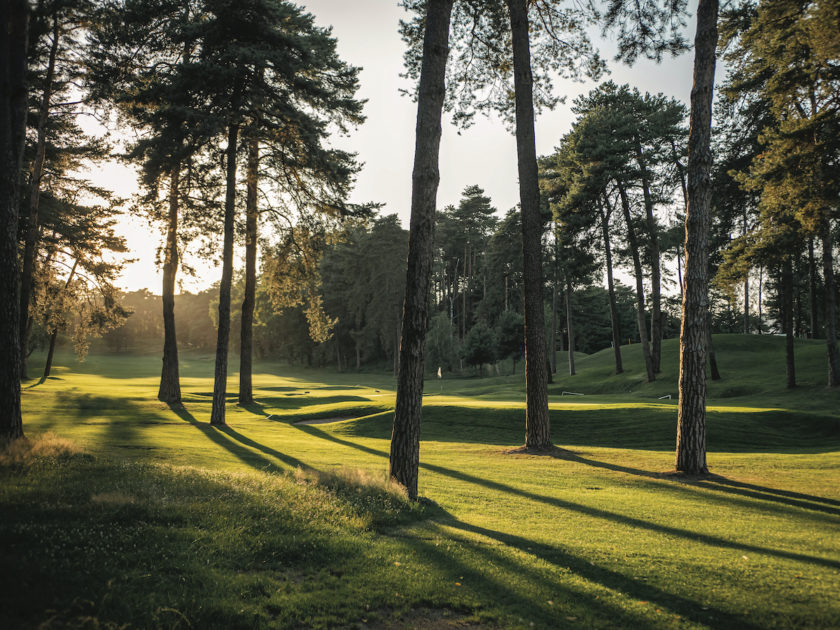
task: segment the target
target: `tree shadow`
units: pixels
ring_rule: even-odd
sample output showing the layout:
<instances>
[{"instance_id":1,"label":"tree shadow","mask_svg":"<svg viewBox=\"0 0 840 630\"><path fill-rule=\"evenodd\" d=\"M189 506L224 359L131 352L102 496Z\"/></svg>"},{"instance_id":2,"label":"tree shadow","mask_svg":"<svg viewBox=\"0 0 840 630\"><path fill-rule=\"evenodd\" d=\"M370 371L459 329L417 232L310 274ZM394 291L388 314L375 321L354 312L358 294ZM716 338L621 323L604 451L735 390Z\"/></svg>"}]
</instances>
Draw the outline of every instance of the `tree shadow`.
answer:
<instances>
[{"instance_id":1,"label":"tree shadow","mask_svg":"<svg viewBox=\"0 0 840 630\"><path fill-rule=\"evenodd\" d=\"M34 377L30 379L25 379L26 382L33 381L23 387L24 391L25 390L33 389L43 384L48 381L61 381L65 379L56 376L52 376L46 377L42 376L37 379ZM21 384L22 386L25 384L22 380Z\"/></svg>"},{"instance_id":2,"label":"tree shadow","mask_svg":"<svg viewBox=\"0 0 840 630\"><path fill-rule=\"evenodd\" d=\"M251 450L255 449L266 455L271 456L289 466L312 470L316 469L298 459L260 444L253 440L244 436L227 425L218 427L210 424L200 422L181 404L169 404L170 410L182 420L201 430L204 435L217 445L223 448L243 462L258 470L283 470L275 462Z\"/></svg>"},{"instance_id":3,"label":"tree shadow","mask_svg":"<svg viewBox=\"0 0 840 630\"><path fill-rule=\"evenodd\" d=\"M757 545L730 540L713 535L696 532L668 525L660 524L602 509L576 503L556 497L549 497L525 490L442 466L420 462L420 468L462 481L550 506L623 525L714 547L768 555L784 559L798 561L836 569L840 569L840 561L784 550L767 548ZM339 438L311 425L291 425L313 436L384 458L390 457L388 453Z\"/></svg>"},{"instance_id":4,"label":"tree shadow","mask_svg":"<svg viewBox=\"0 0 840 630\"><path fill-rule=\"evenodd\" d=\"M307 388L310 390L338 391L342 391L358 389L372 389L361 385L333 386L326 386L314 386ZM302 388L299 386L262 386L257 388L262 391L285 392L299 392ZM308 391L304 393L309 393Z\"/></svg>"},{"instance_id":5,"label":"tree shadow","mask_svg":"<svg viewBox=\"0 0 840 630\"><path fill-rule=\"evenodd\" d=\"M299 393L291 393L280 396L260 396L260 410L267 406L276 409L285 410L302 409L309 406L320 406L351 402L371 403L370 398L352 395L312 396L310 391ZM227 403L238 403L238 391L226 392L225 398ZM200 398L209 398L213 397L213 392L192 392L191 396L200 397L196 401L205 402ZM250 411L249 404L241 406Z\"/></svg>"},{"instance_id":6,"label":"tree shadow","mask_svg":"<svg viewBox=\"0 0 840 630\"><path fill-rule=\"evenodd\" d=\"M662 589L609 568L594 564L588 559L572 554L558 546L539 543L524 537L497 531L464 522L448 515L441 524L463 532L482 536L524 553L535 555L556 569L568 570L585 579L638 600L650 602L674 612L691 621L705 625L710 623L715 627L729 627L755 629L761 627L751 623L742 617L717 608L706 606L698 602ZM469 545L478 553L499 556L483 550L477 541L459 537L459 543ZM590 597L587 605L604 608L606 602ZM613 610L614 619L626 614L625 609ZM510 569L521 572L523 568L518 566ZM577 598L582 594L574 593ZM498 563L498 558L492 561Z\"/></svg>"},{"instance_id":7,"label":"tree shadow","mask_svg":"<svg viewBox=\"0 0 840 630\"><path fill-rule=\"evenodd\" d=\"M823 497L741 482L715 474L694 477L681 475L670 472L654 472L587 458L568 450L553 456L566 460L597 468L653 479L679 482L683 486L698 487L757 500L774 502L783 505L835 515L840 515L840 501Z\"/></svg>"},{"instance_id":8,"label":"tree shadow","mask_svg":"<svg viewBox=\"0 0 840 630\"><path fill-rule=\"evenodd\" d=\"M707 479L696 482L697 485L712 488L716 490L767 501L772 501L806 509L824 512L840 516L840 501L828 498L741 482L712 473Z\"/></svg>"},{"instance_id":9,"label":"tree shadow","mask_svg":"<svg viewBox=\"0 0 840 630\"><path fill-rule=\"evenodd\" d=\"M787 411L769 410L755 413L734 411L710 413L708 436L708 451L781 453L802 452L821 452L840 448L840 419L824 414L794 415ZM612 406L602 408L582 404L568 408L550 410L551 423L563 428L559 441L566 447L598 447L673 452L675 408L667 406L656 407ZM494 408L448 404L435 404L423 408L423 438L431 441L493 444L501 446L515 444L521 440L525 408ZM390 436L393 417L393 412L370 418L346 428L346 433L358 437L386 438ZM735 421L720 421L724 417Z\"/></svg>"},{"instance_id":10,"label":"tree shadow","mask_svg":"<svg viewBox=\"0 0 840 630\"><path fill-rule=\"evenodd\" d=\"M265 410L265 406L261 403L255 400L243 404L239 402L238 407L247 411L255 415L261 416L265 416L269 415Z\"/></svg>"}]
</instances>

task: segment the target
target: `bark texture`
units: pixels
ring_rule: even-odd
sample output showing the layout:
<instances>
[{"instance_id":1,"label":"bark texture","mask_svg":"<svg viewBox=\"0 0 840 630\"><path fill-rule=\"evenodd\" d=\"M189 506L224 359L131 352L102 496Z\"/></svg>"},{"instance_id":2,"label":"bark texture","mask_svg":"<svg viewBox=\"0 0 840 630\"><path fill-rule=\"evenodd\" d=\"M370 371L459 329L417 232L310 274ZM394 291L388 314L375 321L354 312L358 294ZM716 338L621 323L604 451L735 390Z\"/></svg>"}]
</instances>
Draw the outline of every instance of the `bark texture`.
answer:
<instances>
[{"instance_id":1,"label":"bark texture","mask_svg":"<svg viewBox=\"0 0 840 630\"><path fill-rule=\"evenodd\" d=\"M51 372L51 368L53 363L55 349L57 338L58 330L54 329L51 333L48 349L48 353L46 359L43 374L41 378L41 383L48 379Z\"/></svg>"},{"instance_id":2,"label":"bark texture","mask_svg":"<svg viewBox=\"0 0 840 630\"><path fill-rule=\"evenodd\" d=\"M819 337L818 308L817 289L817 281L816 262L814 252L814 239L812 236L808 242L809 280L809 300L810 308L809 337L815 339Z\"/></svg>"},{"instance_id":3,"label":"bark texture","mask_svg":"<svg viewBox=\"0 0 840 630\"><path fill-rule=\"evenodd\" d=\"M791 389L796 388L795 360L794 349L793 302L793 277L792 262L789 256L783 263L782 272L782 290L783 330L785 335L786 361L786 388Z\"/></svg>"},{"instance_id":4,"label":"bark texture","mask_svg":"<svg viewBox=\"0 0 840 630\"><path fill-rule=\"evenodd\" d=\"M516 136L523 243L523 270L525 338L526 410L526 449L547 450L552 447L548 409L546 353L542 292L543 284L541 256L542 227L535 143L533 92L533 79L530 62L529 29L526 0L508 0L513 48Z\"/></svg>"},{"instance_id":5,"label":"bark texture","mask_svg":"<svg viewBox=\"0 0 840 630\"><path fill-rule=\"evenodd\" d=\"M750 292L749 269L744 281L744 305L743 326L744 334L750 334ZM742 234L748 234L748 217L745 209L743 214L742 227Z\"/></svg>"},{"instance_id":6,"label":"bark texture","mask_svg":"<svg viewBox=\"0 0 840 630\"><path fill-rule=\"evenodd\" d=\"M233 254L237 144L239 127L235 124L230 124L228 131L228 144L226 150L226 193L224 213L224 230L222 272L218 316L218 330L214 377L214 388L210 421L212 425L221 426L225 425L225 411L230 323L230 299L233 265Z\"/></svg>"},{"instance_id":7,"label":"bark texture","mask_svg":"<svg viewBox=\"0 0 840 630\"><path fill-rule=\"evenodd\" d=\"M630 211L630 203L624 185L619 181L618 186L623 213L627 229L627 239L633 261L636 286L637 323L648 382L653 382L655 378L645 317L645 303L642 266L638 243L633 226Z\"/></svg>"},{"instance_id":8,"label":"bark texture","mask_svg":"<svg viewBox=\"0 0 840 630\"><path fill-rule=\"evenodd\" d=\"M552 374L556 373L557 367L556 358L557 360L557 352L556 348L557 344L557 327L558 323L557 308L557 286L556 269L555 271L555 277L552 289L552 328L550 336L550 350L551 372Z\"/></svg>"},{"instance_id":9,"label":"bark texture","mask_svg":"<svg viewBox=\"0 0 840 630\"><path fill-rule=\"evenodd\" d=\"M0 269L0 356L4 366L0 370L0 438L15 439L23 436L20 394L20 373L21 359L19 329L20 320L18 250L17 234L20 185L26 114L26 60L29 8L28 0L7 0L0 9L4 36L0 40L0 174Z\"/></svg>"},{"instance_id":10,"label":"bark texture","mask_svg":"<svg viewBox=\"0 0 840 630\"><path fill-rule=\"evenodd\" d=\"M51 331L48 352L42 377L41 378L41 382L46 381L50 374L53 361L58 332L58 328L56 327ZM67 291L75 275L75 273L79 263L79 258L76 258L64 285L64 291Z\"/></svg>"},{"instance_id":11,"label":"bark texture","mask_svg":"<svg viewBox=\"0 0 840 630\"><path fill-rule=\"evenodd\" d=\"M615 358L615 373L620 375L623 371L623 367L621 349L621 340L618 313L613 274L611 244L609 230L609 218L611 211L606 212L601 208L599 208L600 214L607 277L610 312L612 339Z\"/></svg>"},{"instance_id":12,"label":"bark texture","mask_svg":"<svg viewBox=\"0 0 840 630\"><path fill-rule=\"evenodd\" d=\"M396 404L390 448L389 476L405 487L411 499L416 499L418 492L419 444L424 376L424 345L428 319L428 293L431 279L436 198L439 181L439 156L442 111L445 93L445 79L452 0L428 0L421 72L419 83L414 162L412 177L411 211L405 296L403 308Z\"/></svg>"},{"instance_id":13,"label":"bark texture","mask_svg":"<svg viewBox=\"0 0 840 630\"><path fill-rule=\"evenodd\" d=\"M173 165L170 173L166 244L165 250L162 279L162 299L164 334L163 360L158 399L169 404L181 403L178 354L175 321L175 283L179 260L177 237L178 233L179 207L180 163Z\"/></svg>"},{"instance_id":14,"label":"bark texture","mask_svg":"<svg viewBox=\"0 0 840 630\"><path fill-rule=\"evenodd\" d=\"M838 354L837 331L836 286L833 259L833 241L831 227L827 212L822 219L821 232L823 272L824 276L825 328L825 335L827 347L828 367L828 386L833 387L840 386L840 354Z\"/></svg>"},{"instance_id":15,"label":"bark texture","mask_svg":"<svg viewBox=\"0 0 840 630\"><path fill-rule=\"evenodd\" d=\"M39 223L38 216L42 176L46 152L46 125L49 114L56 60L59 45L60 31L59 20L57 14L53 17L52 39L42 97L39 108L35 159L33 163L30 181L30 195L24 233L24 251L21 275L19 333L21 349L21 378L27 378L27 367L29 324L29 309L32 293L32 288L39 231Z\"/></svg>"},{"instance_id":16,"label":"bark texture","mask_svg":"<svg viewBox=\"0 0 840 630\"><path fill-rule=\"evenodd\" d=\"M648 234L648 254L650 259L651 277L651 326L650 330L651 344L651 363L654 374L660 373L662 330L661 295L661 258L657 227L654 212L653 202L650 191L650 181L642 151L641 146L637 145L637 161L641 173L643 196Z\"/></svg>"},{"instance_id":17,"label":"bark texture","mask_svg":"<svg viewBox=\"0 0 840 630\"><path fill-rule=\"evenodd\" d=\"M699 0L698 10L688 148L687 191L688 200L685 223L685 268L680 343L679 401L676 454L676 470L691 474L707 473L705 428L706 412L706 380L705 373L708 300L708 257L710 218L712 153L710 147L714 77L716 60L718 0Z\"/></svg>"},{"instance_id":18,"label":"bark texture","mask_svg":"<svg viewBox=\"0 0 840 630\"><path fill-rule=\"evenodd\" d=\"M246 204L245 283L244 296L241 309L241 340L240 361L239 404L253 403L252 367L253 347L253 323L255 307L257 245L258 231L258 210L257 206L259 155L259 141L255 138L250 138L248 145L248 154L246 178Z\"/></svg>"},{"instance_id":19,"label":"bark texture","mask_svg":"<svg viewBox=\"0 0 840 630\"><path fill-rule=\"evenodd\" d=\"M710 377L714 381L723 379L719 370L716 358L716 353L713 341L712 330L712 321L711 314L710 311L707 315L706 337L707 341L707 352Z\"/></svg>"},{"instance_id":20,"label":"bark texture","mask_svg":"<svg viewBox=\"0 0 840 630\"><path fill-rule=\"evenodd\" d=\"M574 323L572 309L572 286L567 276L566 281L565 301L568 336L568 363L570 376L576 374L575 367L574 350L575 346Z\"/></svg>"}]
</instances>

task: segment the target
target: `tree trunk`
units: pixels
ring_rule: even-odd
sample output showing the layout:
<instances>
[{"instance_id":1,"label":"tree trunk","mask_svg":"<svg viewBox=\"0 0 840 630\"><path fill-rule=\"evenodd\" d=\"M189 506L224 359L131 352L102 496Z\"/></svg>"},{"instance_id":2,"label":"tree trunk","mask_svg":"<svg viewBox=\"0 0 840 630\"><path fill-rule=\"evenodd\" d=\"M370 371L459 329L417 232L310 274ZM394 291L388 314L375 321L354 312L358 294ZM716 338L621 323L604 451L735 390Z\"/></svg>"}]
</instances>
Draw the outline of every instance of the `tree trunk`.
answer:
<instances>
[{"instance_id":1,"label":"tree trunk","mask_svg":"<svg viewBox=\"0 0 840 630\"><path fill-rule=\"evenodd\" d=\"M688 200L685 224L685 267L680 344L679 399L676 457L676 470L691 474L703 474L707 472L706 458L705 415L706 399L705 354L708 302L708 258L710 219L712 153L710 149L711 127L715 64L716 60L718 0L699 0L695 44L694 77L691 98L687 183Z\"/></svg>"},{"instance_id":2,"label":"tree trunk","mask_svg":"<svg viewBox=\"0 0 840 630\"><path fill-rule=\"evenodd\" d=\"M638 143L636 147L637 161L640 168L647 228L649 237L648 251L650 259L651 278L651 361L654 374L660 373L662 330L661 295L661 274L660 249L653 204L650 192L650 182L641 147Z\"/></svg>"},{"instance_id":3,"label":"tree trunk","mask_svg":"<svg viewBox=\"0 0 840 630\"><path fill-rule=\"evenodd\" d=\"M793 283L792 262L789 256L783 263L782 270L782 316L783 330L785 335L786 361L786 388L791 389L796 387L793 323Z\"/></svg>"},{"instance_id":4,"label":"tree trunk","mask_svg":"<svg viewBox=\"0 0 840 630\"><path fill-rule=\"evenodd\" d=\"M716 359L716 354L713 342L712 331L712 323L711 312L707 315L706 338L708 351L709 367L711 379L714 381L721 380L722 377L719 371Z\"/></svg>"},{"instance_id":5,"label":"tree trunk","mask_svg":"<svg viewBox=\"0 0 840 630\"><path fill-rule=\"evenodd\" d=\"M395 338L394 336L395 343L393 353L393 377L396 378L398 377L399 367L399 355L400 333L400 323L398 318L395 330Z\"/></svg>"},{"instance_id":6,"label":"tree trunk","mask_svg":"<svg viewBox=\"0 0 840 630\"><path fill-rule=\"evenodd\" d=\"M258 191L259 141L255 136L248 140L248 152L246 180L245 273L245 281L244 296L241 308L241 336L239 388L238 401L240 405L253 403L252 367L253 347L253 324L255 308L257 244L258 234L258 206L257 201Z\"/></svg>"},{"instance_id":7,"label":"tree trunk","mask_svg":"<svg viewBox=\"0 0 840 630\"><path fill-rule=\"evenodd\" d=\"M794 287L794 305L795 303L793 321L794 321L793 330L794 337L801 337L803 334L803 327L802 298L801 283L797 281L793 283ZM801 261L797 260L794 270L795 277L798 279L801 271L800 266ZM798 253L797 254L797 258L799 258Z\"/></svg>"},{"instance_id":8,"label":"tree trunk","mask_svg":"<svg viewBox=\"0 0 840 630\"><path fill-rule=\"evenodd\" d=\"M53 360L58 331L57 327L53 329L53 330L50 336L50 340L47 358L43 374L41 380L42 383L49 377ZM65 282L64 289L66 291L73 279L80 259L77 256Z\"/></svg>"},{"instance_id":9,"label":"tree trunk","mask_svg":"<svg viewBox=\"0 0 840 630\"><path fill-rule=\"evenodd\" d=\"M814 253L814 239L812 236L808 242L809 276L809 293L810 315L810 338L814 339L819 338L818 307L817 290L817 278L816 263Z\"/></svg>"},{"instance_id":10,"label":"tree trunk","mask_svg":"<svg viewBox=\"0 0 840 630\"><path fill-rule=\"evenodd\" d=\"M557 367L556 335L557 327L557 286L556 269L555 272L555 277L552 289L552 328L550 337L551 365L551 374L556 373Z\"/></svg>"},{"instance_id":11,"label":"tree trunk","mask_svg":"<svg viewBox=\"0 0 840 630\"><path fill-rule=\"evenodd\" d=\"M762 333L763 319L763 266L759 266L759 271L758 298L758 334L761 335Z\"/></svg>"},{"instance_id":12,"label":"tree trunk","mask_svg":"<svg viewBox=\"0 0 840 630\"><path fill-rule=\"evenodd\" d=\"M20 284L20 314L21 378L27 378L27 368L29 325L29 309L31 298L37 246L39 231L38 226L39 222L38 218L41 184L46 151L46 125L48 117L60 34L60 25L57 13L53 17L52 39L44 85L44 89L39 109L35 158L33 163L30 184L29 210L24 231L24 250Z\"/></svg>"},{"instance_id":13,"label":"tree trunk","mask_svg":"<svg viewBox=\"0 0 840 630\"><path fill-rule=\"evenodd\" d=\"M618 314L613 275L611 247L609 231L609 216L613 213L609 206L609 201L605 199L607 205L608 211L606 212L599 206L604 247L605 263L606 268L612 333L612 338L615 360L615 373L620 375L623 371L621 348L621 340Z\"/></svg>"},{"instance_id":14,"label":"tree trunk","mask_svg":"<svg viewBox=\"0 0 840 630\"><path fill-rule=\"evenodd\" d=\"M175 282L179 261L177 237L178 233L180 170L180 161L172 167L170 174L169 205L165 255L163 264L162 297L164 336L163 360L158 399L169 404L181 403L178 354L174 311L175 307Z\"/></svg>"},{"instance_id":15,"label":"tree trunk","mask_svg":"<svg viewBox=\"0 0 840 630\"><path fill-rule=\"evenodd\" d=\"M681 253L678 245L677 252L677 268L678 282L680 289L680 296L684 293L683 279L681 259Z\"/></svg>"},{"instance_id":16,"label":"tree trunk","mask_svg":"<svg viewBox=\"0 0 840 630\"><path fill-rule=\"evenodd\" d=\"M743 324L743 328L744 334L749 334L750 330L750 294L749 277L747 276L744 282L744 301Z\"/></svg>"},{"instance_id":17,"label":"tree trunk","mask_svg":"<svg viewBox=\"0 0 840 630\"><path fill-rule=\"evenodd\" d=\"M744 283L744 319L743 324L744 334L749 334L750 330L750 295L749 274L749 270L748 268ZM742 234L746 235L748 231L748 219L746 211L743 212Z\"/></svg>"},{"instance_id":18,"label":"tree trunk","mask_svg":"<svg viewBox=\"0 0 840 630\"><path fill-rule=\"evenodd\" d=\"M461 293L461 339L465 339L467 332L467 293L469 289L468 272L468 267L467 250L465 244L463 271L464 286Z\"/></svg>"},{"instance_id":19,"label":"tree trunk","mask_svg":"<svg viewBox=\"0 0 840 630\"><path fill-rule=\"evenodd\" d=\"M643 273L638 244L632 222L629 200L623 182L617 181L623 213L627 229L628 242L633 260L636 285L637 323L648 382L653 382L655 378L645 317L645 301L643 283Z\"/></svg>"},{"instance_id":20,"label":"tree trunk","mask_svg":"<svg viewBox=\"0 0 840 630\"><path fill-rule=\"evenodd\" d=\"M0 438L16 439L23 436L21 413L20 384L21 351L19 334L20 320L18 249L18 217L20 197L20 185L27 105L26 80L26 61L29 9L28 0L7 0L0 11L4 36L0 40L0 174L0 355L4 362L4 368L0 370Z\"/></svg>"},{"instance_id":21,"label":"tree trunk","mask_svg":"<svg viewBox=\"0 0 840 630\"><path fill-rule=\"evenodd\" d=\"M516 135L523 242L523 261L525 336L526 410L526 448L544 450L552 448L548 408L544 320L542 293L543 285L541 255L542 225L535 143L533 92L533 79L530 63L529 29L526 0L508 0L513 47L514 83L516 108Z\"/></svg>"},{"instance_id":22,"label":"tree trunk","mask_svg":"<svg viewBox=\"0 0 840 630\"><path fill-rule=\"evenodd\" d=\"M47 356L43 373L41 380L43 382L47 380L51 372L58 331L57 329L53 329L50 338Z\"/></svg>"},{"instance_id":23,"label":"tree trunk","mask_svg":"<svg viewBox=\"0 0 840 630\"><path fill-rule=\"evenodd\" d=\"M567 325L569 341L568 346L568 355L569 375L575 375L574 348L575 348L573 319L572 306L572 286L567 275L566 280L566 301Z\"/></svg>"},{"instance_id":24,"label":"tree trunk","mask_svg":"<svg viewBox=\"0 0 840 630\"><path fill-rule=\"evenodd\" d=\"M218 315L218 330L214 377L214 389L210 421L212 425L225 426L225 412L230 322L230 299L233 265L233 252L235 205L238 125L231 123L228 129L228 144L226 150L226 193L224 211L224 232L221 282Z\"/></svg>"},{"instance_id":25,"label":"tree trunk","mask_svg":"<svg viewBox=\"0 0 840 630\"><path fill-rule=\"evenodd\" d=\"M429 0L427 6L421 74L419 83L409 238L406 279L406 289L403 310L395 416L390 447L389 476L405 487L410 498L416 500L418 493L419 444L424 376L424 345L428 319L428 292L433 260L433 240L437 192L439 181L439 156L442 111L445 93L445 75L448 52L449 27L453 0Z\"/></svg>"},{"instance_id":26,"label":"tree trunk","mask_svg":"<svg viewBox=\"0 0 840 630\"><path fill-rule=\"evenodd\" d=\"M674 140L671 140L672 155L679 177L684 205L687 206L688 202L688 195L685 171L684 167L679 158ZM681 258L681 251L680 244L677 242L676 251L676 255L678 282L680 290L681 297L683 293L683 282Z\"/></svg>"},{"instance_id":27,"label":"tree trunk","mask_svg":"<svg viewBox=\"0 0 840 630\"><path fill-rule=\"evenodd\" d=\"M830 222L827 211L825 211L820 225L822 250L824 283L825 325L825 335L827 348L828 366L828 383L830 387L840 386L840 356L838 352L837 331L836 289L833 260L833 241Z\"/></svg>"}]
</instances>

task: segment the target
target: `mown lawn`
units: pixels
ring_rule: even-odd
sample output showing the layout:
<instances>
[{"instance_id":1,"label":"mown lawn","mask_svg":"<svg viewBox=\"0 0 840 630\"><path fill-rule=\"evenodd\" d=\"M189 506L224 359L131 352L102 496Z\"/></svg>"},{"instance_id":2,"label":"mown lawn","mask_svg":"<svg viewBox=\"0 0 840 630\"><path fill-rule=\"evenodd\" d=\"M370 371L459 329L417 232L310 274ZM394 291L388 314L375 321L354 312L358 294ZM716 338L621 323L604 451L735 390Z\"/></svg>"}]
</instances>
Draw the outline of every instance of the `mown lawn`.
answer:
<instances>
[{"instance_id":1,"label":"mown lawn","mask_svg":"<svg viewBox=\"0 0 840 630\"><path fill-rule=\"evenodd\" d=\"M611 352L578 358L579 375L555 380L551 400L553 437L564 450L554 457L506 454L524 439L522 376L429 380L423 421L420 492L427 501L412 505L385 483L394 392L391 376L294 369L265 362L255 377L257 404L242 409L235 404L236 374L229 384L228 428L209 427L212 357L189 356L182 364L184 407L171 408L156 401L159 357L95 356L79 366L66 355L53 380L29 383L24 395L25 427L30 437L51 431L39 454L0 457L0 627L221 627L374 627L378 628L533 627L840 627L840 393L825 389L824 344L804 341L797 346L800 389L784 391L783 339L723 335L715 340L724 381L710 385L708 429L710 478L690 479L672 475L675 422L676 344L665 342L662 379L644 384L635 347L625 348L626 374L610 376ZM339 420L321 424L296 424L312 419Z\"/></svg>"}]
</instances>

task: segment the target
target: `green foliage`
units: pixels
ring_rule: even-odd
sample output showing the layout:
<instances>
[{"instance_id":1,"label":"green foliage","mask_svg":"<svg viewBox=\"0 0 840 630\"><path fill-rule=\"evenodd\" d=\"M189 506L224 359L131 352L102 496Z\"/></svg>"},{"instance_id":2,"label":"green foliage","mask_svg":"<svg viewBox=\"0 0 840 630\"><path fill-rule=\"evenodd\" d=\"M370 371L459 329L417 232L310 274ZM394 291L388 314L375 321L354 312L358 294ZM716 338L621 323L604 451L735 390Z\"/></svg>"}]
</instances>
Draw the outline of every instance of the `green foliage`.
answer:
<instances>
[{"instance_id":1,"label":"green foliage","mask_svg":"<svg viewBox=\"0 0 840 630\"><path fill-rule=\"evenodd\" d=\"M515 362L523 357L524 353L524 317L515 311L505 311L499 317L496 323L495 330L495 337L497 344L496 358L501 359L512 358L515 368Z\"/></svg>"},{"instance_id":2,"label":"green foliage","mask_svg":"<svg viewBox=\"0 0 840 630\"><path fill-rule=\"evenodd\" d=\"M435 371L439 368L448 372L454 371L458 363L460 344L455 327L451 324L448 312L438 312L431 319L430 328L426 335L425 350L425 361L428 371Z\"/></svg>"},{"instance_id":3,"label":"green foliage","mask_svg":"<svg viewBox=\"0 0 840 630\"><path fill-rule=\"evenodd\" d=\"M439 307L450 312L459 330L459 338L463 338L467 330L473 323L476 311L480 309L487 289L499 269L493 269L493 264L498 262L505 266L520 257L521 247L513 251L514 257L501 262L494 259L498 253L494 251L491 241L498 222L490 199L479 186L473 185L465 188L458 206L448 206L436 215L435 238L435 266L439 293ZM516 234L517 244L521 242L521 236Z\"/></svg>"},{"instance_id":4,"label":"green foliage","mask_svg":"<svg viewBox=\"0 0 840 630\"><path fill-rule=\"evenodd\" d=\"M494 362L498 356L497 343L497 339L494 330L480 320L473 326L472 326L464 339L460 353L465 362L469 365L480 368L482 365Z\"/></svg>"},{"instance_id":5,"label":"green foliage","mask_svg":"<svg viewBox=\"0 0 840 630\"><path fill-rule=\"evenodd\" d=\"M512 47L507 6L504 0L460 0L454 4L451 23L450 50L446 81L447 95L445 106L452 111L454 122L461 126L469 126L476 113L498 113L511 124L514 117L514 106ZM588 78L597 79L604 71L605 65L590 41L587 27L597 21L598 16L591 5L568 5L550 0L529 1L530 48L535 108L552 108L563 99L553 94L553 83L557 75L571 79ZM425 13L425 0L401 0L412 18L400 23L402 37L408 46L405 56L406 74L413 79L418 78L422 59L423 20Z\"/></svg>"},{"instance_id":6,"label":"green foliage","mask_svg":"<svg viewBox=\"0 0 840 630\"><path fill-rule=\"evenodd\" d=\"M400 225L395 214L349 225L345 239L335 243L325 254L319 270L323 280L321 289L326 311L337 323L337 336L335 342L346 357L352 352L367 359L377 359L384 355L393 359L398 349L398 341L405 287L405 262L408 246L408 233Z\"/></svg>"},{"instance_id":7,"label":"green foliage","mask_svg":"<svg viewBox=\"0 0 840 630\"><path fill-rule=\"evenodd\" d=\"M656 0L633 1L625 0L608 0L606 10L603 17L603 34L613 31L617 32L618 51L615 58L632 65L640 55L660 62L665 53L675 56L689 48L682 32L685 26L686 4L685 0L667 0L663 2Z\"/></svg>"}]
</instances>

